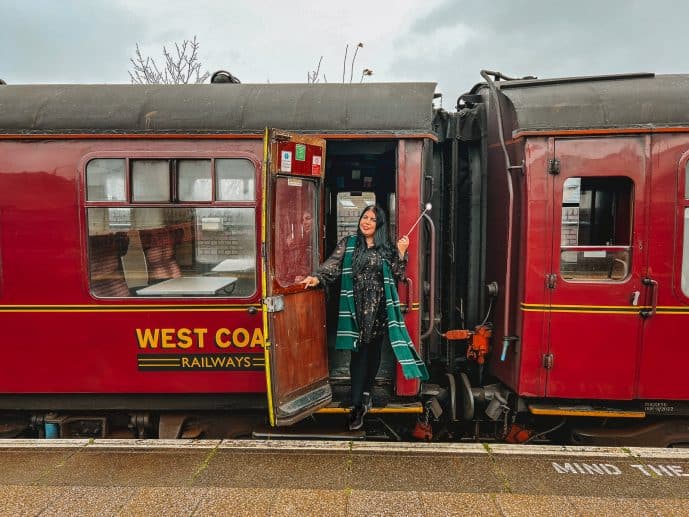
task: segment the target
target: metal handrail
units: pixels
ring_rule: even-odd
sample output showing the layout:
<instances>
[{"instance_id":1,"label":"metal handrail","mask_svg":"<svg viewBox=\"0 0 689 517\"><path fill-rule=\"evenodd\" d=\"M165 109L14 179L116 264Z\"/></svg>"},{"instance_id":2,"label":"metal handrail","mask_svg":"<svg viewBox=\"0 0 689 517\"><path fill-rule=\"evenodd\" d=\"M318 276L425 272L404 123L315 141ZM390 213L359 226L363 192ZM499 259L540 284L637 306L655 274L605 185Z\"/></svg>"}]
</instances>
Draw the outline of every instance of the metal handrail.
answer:
<instances>
[{"instance_id":1,"label":"metal handrail","mask_svg":"<svg viewBox=\"0 0 689 517\"><path fill-rule=\"evenodd\" d=\"M429 327L421 336L421 340L428 338L432 332L435 322L435 281L436 259L436 231L435 226L431 218L428 214L424 213L423 216L425 220L429 223L430 233L430 249L431 253L429 261L430 263L430 269L429 273L430 279L429 302Z\"/></svg>"}]
</instances>

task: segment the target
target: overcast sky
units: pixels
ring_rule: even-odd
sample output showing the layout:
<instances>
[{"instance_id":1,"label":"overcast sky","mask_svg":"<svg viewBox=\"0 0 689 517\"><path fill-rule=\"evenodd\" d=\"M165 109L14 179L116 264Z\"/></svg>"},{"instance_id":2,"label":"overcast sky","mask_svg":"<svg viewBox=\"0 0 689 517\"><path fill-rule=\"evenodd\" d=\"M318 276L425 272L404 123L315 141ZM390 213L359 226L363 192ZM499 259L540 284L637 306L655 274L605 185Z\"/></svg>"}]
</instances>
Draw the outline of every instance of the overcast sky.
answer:
<instances>
[{"instance_id":1,"label":"overcast sky","mask_svg":"<svg viewBox=\"0 0 689 517\"><path fill-rule=\"evenodd\" d=\"M129 60L138 42L145 54L160 59L161 47L198 36L203 67L211 72L226 68L246 83L267 82L304 82L323 55L322 71L329 82L342 82L345 45L349 43L350 53L358 42L364 42L355 63L354 82L360 81L362 68L373 68L375 74L365 81L437 81L447 107L453 106L455 98L480 80L479 69L499 70L508 75L548 77L635 72L689 73L687 50L689 46L689 3L685 0L493 0L482 2L463 0L361 0L335 1L271 0L0 0L0 77L9 83L128 83ZM351 73L348 59L346 81Z\"/></svg>"}]
</instances>

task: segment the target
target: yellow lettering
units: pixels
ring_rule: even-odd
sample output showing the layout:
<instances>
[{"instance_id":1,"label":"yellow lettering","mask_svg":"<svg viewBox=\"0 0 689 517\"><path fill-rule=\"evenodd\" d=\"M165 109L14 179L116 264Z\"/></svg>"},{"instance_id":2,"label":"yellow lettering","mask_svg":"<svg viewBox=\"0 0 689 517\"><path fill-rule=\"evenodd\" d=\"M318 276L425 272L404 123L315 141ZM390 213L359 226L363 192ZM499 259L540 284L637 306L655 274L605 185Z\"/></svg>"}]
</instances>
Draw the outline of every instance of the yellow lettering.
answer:
<instances>
[{"instance_id":1,"label":"yellow lettering","mask_svg":"<svg viewBox=\"0 0 689 517\"><path fill-rule=\"evenodd\" d=\"M175 334L175 328L166 328L164 329L160 329L161 333L161 344L162 348L175 348L177 343L173 342L173 337Z\"/></svg>"},{"instance_id":2,"label":"yellow lettering","mask_svg":"<svg viewBox=\"0 0 689 517\"><path fill-rule=\"evenodd\" d=\"M198 341L198 348L203 350L204 346L204 336L208 331L207 329L201 328L194 328L192 332L197 335Z\"/></svg>"},{"instance_id":3,"label":"yellow lettering","mask_svg":"<svg viewBox=\"0 0 689 517\"><path fill-rule=\"evenodd\" d=\"M224 362L222 356L212 356L209 358L212 367L222 367Z\"/></svg>"},{"instance_id":4,"label":"yellow lettering","mask_svg":"<svg viewBox=\"0 0 689 517\"><path fill-rule=\"evenodd\" d=\"M205 338L210 330L206 328L135 328L137 344L140 349L154 349L158 348L169 349L182 349L187 350L195 347L199 349L205 349ZM241 327L234 330L227 328L219 328L211 336L216 347L223 350L231 347L244 348L266 348L263 332L261 328L248 329Z\"/></svg>"},{"instance_id":5,"label":"yellow lettering","mask_svg":"<svg viewBox=\"0 0 689 517\"><path fill-rule=\"evenodd\" d=\"M150 328L142 329L136 328L136 333L139 347L143 349L148 348L158 348L159 330L157 329L153 329L153 332Z\"/></svg>"},{"instance_id":6,"label":"yellow lettering","mask_svg":"<svg viewBox=\"0 0 689 517\"><path fill-rule=\"evenodd\" d=\"M237 328L232 335L232 340L236 347L245 348L249 343L250 338L248 330L244 328Z\"/></svg>"},{"instance_id":7,"label":"yellow lettering","mask_svg":"<svg viewBox=\"0 0 689 517\"><path fill-rule=\"evenodd\" d=\"M191 366L196 368L202 366L200 361L198 357L192 357Z\"/></svg>"},{"instance_id":8,"label":"yellow lettering","mask_svg":"<svg viewBox=\"0 0 689 517\"><path fill-rule=\"evenodd\" d=\"M189 358L185 356L184 355L181 359L181 366L184 368L188 368L190 367L189 362Z\"/></svg>"},{"instance_id":9,"label":"yellow lettering","mask_svg":"<svg viewBox=\"0 0 689 517\"><path fill-rule=\"evenodd\" d=\"M187 349L191 347L193 343L191 336L191 329L187 328L182 328L177 331L178 344L177 342L178 347L183 349Z\"/></svg>"},{"instance_id":10,"label":"yellow lettering","mask_svg":"<svg viewBox=\"0 0 689 517\"><path fill-rule=\"evenodd\" d=\"M262 347L264 347L264 340L261 328L255 328L254 331L250 346L250 348L254 348L258 345Z\"/></svg>"},{"instance_id":11,"label":"yellow lettering","mask_svg":"<svg viewBox=\"0 0 689 517\"><path fill-rule=\"evenodd\" d=\"M215 337L216 346L222 349L228 348L231 344L231 341L223 338L230 336L230 330L226 328L221 328L216 331Z\"/></svg>"}]
</instances>

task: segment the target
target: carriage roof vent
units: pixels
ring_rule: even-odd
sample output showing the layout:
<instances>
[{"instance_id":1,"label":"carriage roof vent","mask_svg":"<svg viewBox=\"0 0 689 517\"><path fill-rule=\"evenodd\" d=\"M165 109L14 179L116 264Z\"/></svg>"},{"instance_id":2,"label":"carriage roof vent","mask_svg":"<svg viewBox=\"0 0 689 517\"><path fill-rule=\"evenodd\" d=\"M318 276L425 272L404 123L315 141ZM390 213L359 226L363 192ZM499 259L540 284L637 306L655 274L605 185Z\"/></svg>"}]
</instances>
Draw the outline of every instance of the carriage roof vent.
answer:
<instances>
[{"instance_id":1,"label":"carriage roof vent","mask_svg":"<svg viewBox=\"0 0 689 517\"><path fill-rule=\"evenodd\" d=\"M237 77L233 75L229 72L224 70L219 70L214 73L211 77L210 82L213 84L220 84L224 83L233 84L240 84L241 82Z\"/></svg>"}]
</instances>

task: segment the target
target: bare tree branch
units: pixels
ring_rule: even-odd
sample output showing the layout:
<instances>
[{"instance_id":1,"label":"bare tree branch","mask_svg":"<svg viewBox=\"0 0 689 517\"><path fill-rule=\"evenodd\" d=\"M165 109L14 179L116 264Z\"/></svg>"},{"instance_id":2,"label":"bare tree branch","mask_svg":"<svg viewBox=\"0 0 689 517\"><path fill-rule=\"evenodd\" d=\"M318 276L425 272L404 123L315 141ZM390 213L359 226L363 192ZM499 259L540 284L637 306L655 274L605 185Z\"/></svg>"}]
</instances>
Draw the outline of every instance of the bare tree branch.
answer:
<instances>
[{"instance_id":1,"label":"bare tree branch","mask_svg":"<svg viewBox=\"0 0 689 517\"><path fill-rule=\"evenodd\" d=\"M308 72L307 75L307 83L310 84L314 84L318 82L318 77L320 73L321 64L323 59L322 55L319 60L318 64L316 68L313 72Z\"/></svg>"},{"instance_id":2,"label":"bare tree branch","mask_svg":"<svg viewBox=\"0 0 689 517\"><path fill-rule=\"evenodd\" d=\"M352 57L350 76L350 81L348 81L352 84L354 67L359 48L363 48L363 43L359 42L356 47L355 50L353 58Z\"/></svg>"},{"instance_id":3,"label":"bare tree branch","mask_svg":"<svg viewBox=\"0 0 689 517\"><path fill-rule=\"evenodd\" d=\"M201 70L201 64L198 52L200 45L195 35L192 40L184 40L181 44L176 41L174 55L164 45L162 50L164 61L162 71L155 59L149 56L143 57L139 44L136 44L135 58L130 58L131 68L128 73L132 84L186 84L193 83L197 84L205 82L210 76L209 72Z\"/></svg>"}]
</instances>

